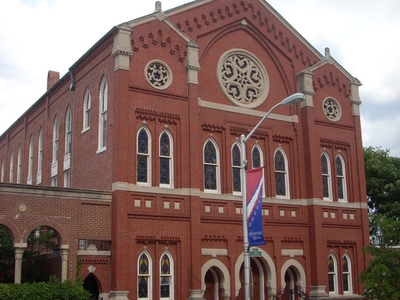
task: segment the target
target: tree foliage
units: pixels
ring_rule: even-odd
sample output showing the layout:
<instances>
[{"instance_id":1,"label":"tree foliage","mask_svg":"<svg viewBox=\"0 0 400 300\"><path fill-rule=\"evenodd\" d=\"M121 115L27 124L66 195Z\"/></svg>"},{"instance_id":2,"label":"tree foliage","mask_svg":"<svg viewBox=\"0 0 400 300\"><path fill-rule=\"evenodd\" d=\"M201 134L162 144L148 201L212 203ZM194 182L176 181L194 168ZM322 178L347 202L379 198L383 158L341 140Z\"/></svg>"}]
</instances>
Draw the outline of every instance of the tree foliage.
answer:
<instances>
[{"instance_id":1,"label":"tree foliage","mask_svg":"<svg viewBox=\"0 0 400 300\"><path fill-rule=\"evenodd\" d=\"M16 300L14 299L24 300L86 300L91 299L91 294L82 287L82 282L78 282L74 283L69 280L67 280L62 283L55 277L51 277L48 282L31 283L27 283L15 285L11 284L0 284L0 300Z\"/></svg>"},{"instance_id":2,"label":"tree foliage","mask_svg":"<svg viewBox=\"0 0 400 300\"><path fill-rule=\"evenodd\" d=\"M400 158L390 156L390 151L379 148L367 147L369 148L364 148L364 156L366 179L367 195L369 208L375 213L380 213L384 215L392 215L392 205L400 200Z\"/></svg>"},{"instance_id":3,"label":"tree foliage","mask_svg":"<svg viewBox=\"0 0 400 300\"><path fill-rule=\"evenodd\" d=\"M364 149L364 154L366 177L367 195L367 199L370 210L370 223L371 245L366 246L363 250L366 254L371 254L371 259L368 263L366 270L362 272L360 278L364 286L364 296L368 299L400 299L400 280L399 276L400 272L400 158L390 156L390 151L370 147Z\"/></svg>"}]
</instances>

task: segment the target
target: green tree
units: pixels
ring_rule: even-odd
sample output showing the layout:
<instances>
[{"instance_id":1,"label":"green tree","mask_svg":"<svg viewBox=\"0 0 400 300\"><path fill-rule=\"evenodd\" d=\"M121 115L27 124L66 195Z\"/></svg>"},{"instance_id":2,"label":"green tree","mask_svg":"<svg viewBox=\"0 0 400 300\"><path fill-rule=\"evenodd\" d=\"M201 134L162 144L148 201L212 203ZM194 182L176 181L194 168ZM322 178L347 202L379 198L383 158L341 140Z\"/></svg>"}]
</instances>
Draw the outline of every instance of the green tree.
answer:
<instances>
[{"instance_id":1,"label":"green tree","mask_svg":"<svg viewBox=\"0 0 400 300\"><path fill-rule=\"evenodd\" d=\"M400 200L400 158L390 156L390 150L383 150L380 148L369 147L364 149L364 157L366 178L367 196L368 204L373 213L380 213L384 215L393 215L392 209L392 205Z\"/></svg>"},{"instance_id":2,"label":"green tree","mask_svg":"<svg viewBox=\"0 0 400 300\"><path fill-rule=\"evenodd\" d=\"M366 254L371 254L371 259L368 263L366 270L362 272L360 278L364 286L364 296L368 299L400 299L400 280L399 276L400 272L400 158L390 156L390 151L377 148L370 147L364 149L364 154L366 177L367 195L367 199L370 210L370 223L371 245L366 246L363 250Z\"/></svg>"}]
</instances>

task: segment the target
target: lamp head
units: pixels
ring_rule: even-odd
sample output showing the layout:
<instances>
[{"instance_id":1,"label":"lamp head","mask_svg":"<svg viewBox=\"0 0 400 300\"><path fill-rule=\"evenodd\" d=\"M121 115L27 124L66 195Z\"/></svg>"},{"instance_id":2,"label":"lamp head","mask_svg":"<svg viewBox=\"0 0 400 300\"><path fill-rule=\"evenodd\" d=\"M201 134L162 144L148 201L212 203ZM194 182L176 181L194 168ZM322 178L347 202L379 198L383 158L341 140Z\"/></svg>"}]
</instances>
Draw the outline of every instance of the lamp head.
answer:
<instances>
[{"instance_id":1,"label":"lamp head","mask_svg":"<svg viewBox=\"0 0 400 300\"><path fill-rule=\"evenodd\" d=\"M305 100L305 95L302 93L296 93L289 96L280 102L281 105L283 105L287 106L295 104L300 102L304 100Z\"/></svg>"}]
</instances>

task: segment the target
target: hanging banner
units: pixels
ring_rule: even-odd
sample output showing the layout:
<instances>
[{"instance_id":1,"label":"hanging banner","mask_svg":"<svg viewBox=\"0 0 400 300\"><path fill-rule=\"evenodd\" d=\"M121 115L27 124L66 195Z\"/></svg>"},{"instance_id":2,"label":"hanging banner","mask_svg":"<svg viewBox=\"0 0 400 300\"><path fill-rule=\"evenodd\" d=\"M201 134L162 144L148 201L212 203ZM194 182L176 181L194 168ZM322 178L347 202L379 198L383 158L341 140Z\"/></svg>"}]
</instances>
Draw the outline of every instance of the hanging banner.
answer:
<instances>
[{"instance_id":1,"label":"hanging banner","mask_svg":"<svg viewBox=\"0 0 400 300\"><path fill-rule=\"evenodd\" d=\"M264 245L265 241L263 236L262 215L262 201L263 179L263 172L262 168L257 168L255 169L247 170L247 219L248 231L249 247L260 245Z\"/></svg>"}]
</instances>

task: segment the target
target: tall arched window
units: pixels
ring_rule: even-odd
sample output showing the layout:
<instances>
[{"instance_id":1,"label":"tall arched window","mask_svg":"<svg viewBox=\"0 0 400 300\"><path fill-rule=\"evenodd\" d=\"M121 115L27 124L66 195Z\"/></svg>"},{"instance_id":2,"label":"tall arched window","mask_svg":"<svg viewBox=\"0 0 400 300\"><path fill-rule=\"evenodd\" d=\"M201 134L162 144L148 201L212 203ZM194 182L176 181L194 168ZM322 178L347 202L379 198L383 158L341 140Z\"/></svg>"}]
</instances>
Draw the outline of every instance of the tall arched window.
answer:
<instances>
[{"instance_id":1,"label":"tall arched window","mask_svg":"<svg viewBox=\"0 0 400 300\"><path fill-rule=\"evenodd\" d=\"M139 257L138 264L138 281L137 279L138 287L138 298L141 299L152 299L152 268L151 259L149 255L147 253L143 252Z\"/></svg>"},{"instance_id":2,"label":"tall arched window","mask_svg":"<svg viewBox=\"0 0 400 300\"><path fill-rule=\"evenodd\" d=\"M142 127L138 132L137 137L137 184L147 185L151 185L151 137L150 133L146 127Z\"/></svg>"},{"instance_id":3,"label":"tall arched window","mask_svg":"<svg viewBox=\"0 0 400 300\"><path fill-rule=\"evenodd\" d=\"M58 161L58 147L59 131L59 127L58 118L56 117L54 121L53 130L53 151L52 162L54 163Z\"/></svg>"},{"instance_id":4,"label":"tall arched window","mask_svg":"<svg viewBox=\"0 0 400 300\"><path fill-rule=\"evenodd\" d=\"M257 144L252 148L251 156L252 162L252 168L255 168L264 167L263 154L261 147ZM263 197L265 197L265 181L263 178ZM263 172L265 175L264 171Z\"/></svg>"},{"instance_id":5,"label":"tall arched window","mask_svg":"<svg viewBox=\"0 0 400 300\"><path fill-rule=\"evenodd\" d=\"M289 189L289 188L288 165L286 155L282 148L278 148L275 153L274 158L275 180L276 191L276 195L277 197L286 198L290 198Z\"/></svg>"},{"instance_id":6,"label":"tall arched window","mask_svg":"<svg viewBox=\"0 0 400 300\"><path fill-rule=\"evenodd\" d=\"M53 128L53 152L51 170L51 178L52 186L57 186L58 163L58 159L59 135L59 124L58 119L59 118L55 117Z\"/></svg>"},{"instance_id":7,"label":"tall arched window","mask_svg":"<svg viewBox=\"0 0 400 300\"><path fill-rule=\"evenodd\" d=\"M17 162L18 163L17 168L17 183L21 183L21 179L22 165L22 152L21 145L19 145L18 153L18 157Z\"/></svg>"},{"instance_id":8,"label":"tall arched window","mask_svg":"<svg viewBox=\"0 0 400 300\"><path fill-rule=\"evenodd\" d=\"M328 277L329 289L329 293L337 293L337 264L335 256L332 254L330 254L328 258Z\"/></svg>"},{"instance_id":9,"label":"tall arched window","mask_svg":"<svg viewBox=\"0 0 400 300\"><path fill-rule=\"evenodd\" d=\"M163 299L173 299L174 297L174 269L172 257L168 254L170 253L165 252L161 257L160 264L160 298Z\"/></svg>"},{"instance_id":10,"label":"tall arched window","mask_svg":"<svg viewBox=\"0 0 400 300\"><path fill-rule=\"evenodd\" d=\"M338 201L345 202L347 202L347 191L346 187L345 166L343 158L340 154L336 156L336 173L337 187L337 191Z\"/></svg>"},{"instance_id":11,"label":"tall arched window","mask_svg":"<svg viewBox=\"0 0 400 300\"><path fill-rule=\"evenodd\" d=\"M42 180L42 172L43 154L43 131L44 130L40 129L38 143L38 163L37 180L37 184L40 184Z\"/></svg>"},{"instance_id":12,"label":"tall arched window","mask_svg":"<svg viewBox=\"0 0 400 300\"><path fill-rule=\"evenodd\" d=\"M160 180L160 187L173 187L173 147L172 138L170 134L166 129L160 134L159 145L159 152L160 174L159 172Z\"/></svg>"},{"instance_id":13,"label":"tall arched window","mask_svg":"<svg viewBox=\"0 0 400 300\"><path fill-rule=\"evenodd\" d=\"M231 155L232 153L232 176L233 194L241 194L241 152L238 144L236 143L235 143L232 148Z\"/></svg>"},{"instance_id":14,"label":"tall arched window","mask_svg":"<svg viewBox=\"0 0 400 300\"><path fill-rule=\"evenodd\" d=\"M106 79L103 77L101 84L100 91L99 102L100 100L99 111L99 151L101 151L105 150L106 146L107 128L107 118L108 96L108 85Z\"/></svg>"},{"instance_id":15,"label":"tall arched window","mask_svg":"<svg viewBox=\"0 0 400 300\"><path fill-rule=\"evenodd\" d=\"M85 131L89 129L90 127L90 117L91 101L91 97L89 89L87 88L85 93L83 107L83 131Z\"/></svg>"},{"instance_id":16,"label":"tall arched window","mask_svg":"<svg viewBox=\"0 0 400 300\"><path fill-rule=\"evenodd\" d=\"M331 172L329 156L328 157L327 153L323 153L321 156L321 165L322 177L323 195L323 199L326 200L332 200L332 195L331 176Z\"/></svg>"},{"instance_id":17,"label":"tall arched window","mask_svg":"<svg viewBox=\"0 0 400 300\"><path fill-rule=\"evenodd\" d=\"M67 110L65 122L65 155L69 155L71 151L71 144L72 138L71 127L72 129L71 120L71 111L69 107Z\"/></svg>"},{"instance_id":18,"label":"tall arched window","mask_svg":"<svg viewBox=\"0 0 400 300\"><path fill-rule=\"evenodd\" d=\"M346 253L342 258L342 267L343 285L343 289L344 293L352 293L352 285L351 266L351 262L350 258Z\"/></svg>"},{"instance_id":19,"label":"tall arched window","mask_svg":"<svg viewBox=\"0 0 400 300\"><path fill-rule=\"evenodd\" d=\"M4 182L4 176L5 168L4 157L2 160L1 175L1 182Z\"/></svg>"},{"instance_id":20,"label":"tall arched window","mask_svg":"<svg viewBox=\"0 0 400 300\"><path fill-rule=\"evenodd\" d=\"M33 164L33 136L30 137L29 150L29 158L28 169L28 173L27 184L32 184L32 180Z\"/></svg>"},{"instance_id":21,"label":"tall arched window","mask_svg":"<svg viewBox=\"0 0 400 300\"><path fill-rule=\"evenodd\" d=\"M13 154L13 150L11 153L10 163L10 167L9 182L12 183L13 183L14 162L13 161L14 159Z\"/></svg>"},{"instance_id":22,"label":"tall arched window","mask_svg":"<svg viewBox=\"0 0 400 300\"><path fill-rule=\"evenodd\" d=\"M211 139L210 139L204 144L203 153L204 177L204 191L211 193L218 193L220 190L220 186L219 179L220 181L219 168L219 153L217 149L216 143Z\"/></svg>"}]
</instances>

